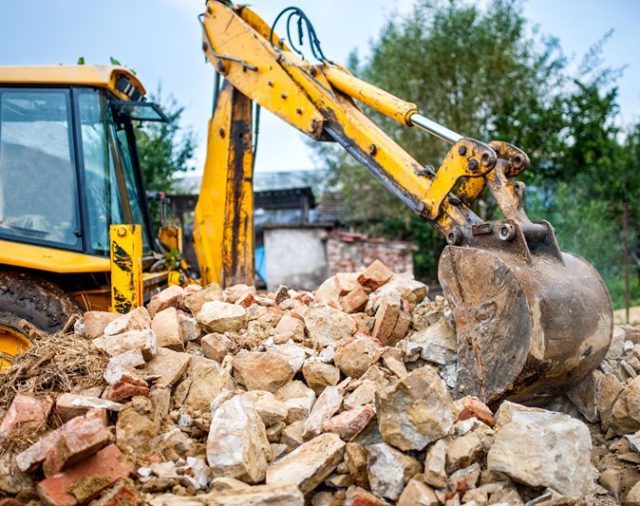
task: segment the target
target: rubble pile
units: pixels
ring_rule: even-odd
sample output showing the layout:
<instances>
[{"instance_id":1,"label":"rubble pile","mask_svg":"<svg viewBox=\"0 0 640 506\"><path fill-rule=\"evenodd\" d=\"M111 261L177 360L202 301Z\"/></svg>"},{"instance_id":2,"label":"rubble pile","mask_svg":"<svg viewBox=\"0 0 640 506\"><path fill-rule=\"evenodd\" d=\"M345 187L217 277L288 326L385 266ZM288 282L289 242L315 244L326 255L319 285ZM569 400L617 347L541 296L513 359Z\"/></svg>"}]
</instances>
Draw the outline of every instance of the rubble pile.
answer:
<instances>
[{"instance_id":1,"label":"rubble pile","mask_svg":"<svg viewBox=\"0 0 640 506\"><path fill-rule=\"evenodd\" d=\"M493 411L475 397L452 398L456 374L456 334L449 309L442 297L429 298L426 285L391 271L377 260L361 273L340 273L325 281L314 294L281 288L275 293L259 294L253 287L238 285L222 290L218 285L170 287L153 297L148 305L121 316L92 310L77 321L68 343L84 342L78 353L102 365L98 383L78 377L37 389L32 381L19 381L27 363L34 372L33 349L18 359L7 374L18 393L5 397L0 428L0 496L8 497L3 504L97 505L243 505L382 506L481 505L640 504L640 331L629 327L616 327L614 342L600 368L578 386L543 409L505 401Z\"/></svg>"}]
</instances>

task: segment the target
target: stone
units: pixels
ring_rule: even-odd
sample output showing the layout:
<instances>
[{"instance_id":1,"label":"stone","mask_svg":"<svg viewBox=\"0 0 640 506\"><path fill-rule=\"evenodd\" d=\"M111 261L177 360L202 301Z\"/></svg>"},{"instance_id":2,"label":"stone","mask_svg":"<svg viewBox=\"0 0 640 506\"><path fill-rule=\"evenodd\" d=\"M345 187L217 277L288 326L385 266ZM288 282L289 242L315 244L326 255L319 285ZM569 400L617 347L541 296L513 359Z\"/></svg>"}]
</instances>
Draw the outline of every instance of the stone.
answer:
<instances>
[{"instance_id":1,"label":"stone","mask_svg":"<svg viewBox=\"0 0 640 506\"><path fill-rule=\"evenodd\" d=\"M322 348L342 339L352 336L356 329L355 322L351 316L338 309L323 305L318 304L314 304L309 307L304 316L304 324L309 337L318 347Z\"/></svg>"},{"instance_id":2,"label":"stone","mask_svg":"<svg viewBox=\"0 0 640 506\"><path fill-rule=\"evenodd\" d=\"M578 410L585 418L588 422L595 423L599 421L599 417L597 404L598 398L598 393L603 378L603 374L600 370L595 370L579 383L567 391L567 396Z\"/></svg>"},{"instance_id":3,"label":"stone","mask_svg":"<svg viewBox=\"0 0 640 506\"><path fill-rule=\"evenodd\" d=\"M177 309L183 306L185 293L184 289L178 285L172 285L153 296L147 305L147 309L152 319L158 313L170 307Z\"/></svg>"},{"instance_id":4,"label":"stone","mask_svg":"<svg viewBox=\"0 0 640 506\"><path fill-rule=\"evenodd\" d=\"M196 341L200 340L201 334L201 330L195 318L186 314L184 311L178 310L178 320L181 331L185 342Z\"/></svg>"},{"instance_id":5,"label":"stone","mask_svg":"<svg viewBox=\"0 0 640 506\"><path fill-rule=\"evenodd\" d=\"M336 386L340 379L340 370L333 365L324 363L318 360L309 359L305 361L302 371L305 381L310 388L312 388L317 395L321 393L326 386Z\"/></svg>"},{"instance_id":6,"label":"stone","mask_svg":"<svg viewBox=\"0 0 640 506\"><path fill-rule=\"evenodd\" d=\"M266 434L264 424L256 411L250 403L237 396L222 403L213 413L207 444L207 459L215 477L224 476L240 479L253 484L262 482L265 478L265 474L270 456L270 447Z\"/></svg>"},{"instance_id":7,"label":"stone","mask_svg":"<svg viewBox=\"0 0 640 506\"><path fill-rule=\"evenodd\" d=\"M396 504L398 506L437 506L440 504L434 491L427 485L418 479L413 477L407 484L399 498Z\"/></svg>"},{"instance_id":8,"label":"stone","mask_svg":"<svg viewBox=\"0 0 640 506\"><path fill-rule=\"evenodd\" d=\"M40 482L37 487L40 498L47 504L58 506L73 506L79 504L85 504L105 489L134 471L134 466L120 451L115 445L109 445L98 452L93 456L79 464L63 472L47 478Z\"/></svg>"},{"instance_id":9,"label":"stone","mask_svg":"<svg viewBox=\"0 0 640 506\"><path fill-rule=\"evenodd\" d=\"M372 380L363 380L362 383L346 396L343 403L346 409L352 409L367 404L375 403L375 394L379 386Z\"/></svg>"},{"instance_id":10,"label":"stone","mask_svg":"<svg viewBox=\"0 0 640 506\"><path fill-rule=\"evenodd\" d=\"M103 332L104 336L110 336L138 330L150 330L151 326L151 317L146 308L141 306L124 315L120 315L108 324L106 326Z\"/></svg>"},{"instance_id":11,"label":"stone","mask_svg":"<svg viewBox=\"0 0 640 506\"><path fill-rule=\"evenodd\" d=\"M302 342L304 338L304 322L301 320L292 316L285 314L279 321L274 330L274 341L281 342L285 342L289 340L292 340L296 342Z\"/></svg>"},{"instance_id":12,"label":"stone","mask_svg":"<svg viewBox=\"0 0 640 506\"><path fill-rule=\"evenodd\" d=\"M368 476L372 492L377 496L396 501L399 497L408 481L421 471L421 467L417 460L404 454L385 443L379 443L366 447L369 456L368 461Z\"/></svg>"},{"instance_id":13,"label":"stone","mask_svg":"<svg viewBox=\"0 0 640 506\"><path fill-rule=\"evenodd\" d=\"M271 392L257 390L253 390L248 392L243 393L240 397L250 403L256 411L266 426L268 426L282 422L286 419L288 412L287 405L283 402L278 400Z\"/></svg>"},{"instance_id":14,"label":"stone","mask_svg":"<svg viewBox=\"0 0 640 506\"><path fill-rule=\"evenodd\" d=\"M379 345L374 340L367 336L360 334L356 335L339 342L336 347L335 364L345 376L359 378L370 367L377 361L382 352Z\"/></svg>"},{"instance_id":15,"label":"stone","mask_svg":"<svg viewBox=\"0 0 640 506\"><path fill-rule=\"evenodd\" d=\"M355 289L361 286L357 280L359 274L351 272L339 272L334 276L335 284L337 288L339 296L344 296L351 292Z\"/></svg>"},{"instance_id":16,"label":"stone","mask_svg":"<svg viewBox=\"0 0 640 506\"><path fill-rule=\"evenodd\" d=\"M313 390L300 381L291 381L278 390L275 394L277 399L284 402L287 408L287 423L292 423L299 420L304 420L308 417L315 402L316 396Z\"/></svg>"},{"instance_id":17,"label":"stone","mask_svg":"<svg viewBox=\"0 0 640 506\"><path fill-rule=\"evenodd\" d=\"M303 494L293 485L284 484L278 485L236 486L207 494L188 497L171 494L156 495L147 503L153 506L278 506L301 506L305 504Z\"/></svg>"},{"instance_id":18,"label":"stone","mask_svg":"<svg viewBox=\"0 0 640 506\"><path fill-rule=\"evenodd\" d=\"M113 437L104 424L102 420L95 418L87 419L85 423L79 424L72 430L68 430L64 431L47 453L43 463L43 469L45 476L49 477L91 456L112 442Z\"/></svg>"},{"instance_id":19,"label":"stone","mask_svg":"<svg viewBox=\"0 0 640 506\"><path fill-rule=\"evenodd\" d=\"M123 401L136 396L148 396L149 390L147 382L139 376L137 372L131 368L119 366L110 361L103 375L106 382L110 385L102 395L111 401L118 402Z\"/></svg>"},{"instance_id":20,"label":"stone","mask_svg":"<svg viewBox=\"0 0 640 506\"><path fill-rule=\"evenodd\" d=\"M187 293L184 298L184 305L193 315L197 315L200 311L205 303L216 301L220 302L224 301L224 293L221 287L217 283L212 283L198 291Z\"/></svg>"},{"instance_id":21,"label":"stone","mask_svg":"<svg viewBox=\"0 0 640 506\"><path fill-rule=\"evenodd\" d=\"M495 424L495 419L491 410L481 401L477 397L471 396L467 396L455 401L455 405L458 412L457 420L461 421L469 419L473 417L481 421L492 428Z\"/></svg>"},{"instance_id":22,"label":"stone","mask_svg":"<svg viewBox=\"0 0 640 506\"><path fill-rule=\"evenodd\" d=\"M155 358L148 362L147 367L147 371L152 375L161 377L155 381L155 385L159 387L170 387L176 384L180 380L187 370L191 362L192 357L190 354L171 350L166 348L158 348ZM161 311L156 317L162 313Z\"/></svg>"},{"instance_id":23,"label":"stone","mask_svg":"<svg viewBox=\"0 0 640 506\"><path fill-rule=\"evenodd\" d=\"M631 488L627 494L626 499L624 503L629 506L640 506L640 480Z\"/></svg>"},{"instance_id":24,"label":"stone","mask_svg":"<svg viewBox=\"0 0 640 506\"><path fill-rule=\"evenodd\" d=\"M225 333L226 332L239 332L247 327L247 314L246 309L241 306L218 301L205 302L196 316L198 323L209 332Z\"/></svg>"},{"instance_id":25,"label":"stone","mask_svg":"<svg viewBox=\"0 0 640 506\"><path fill-rule=\"evenodd\" d=\"M338 387L334 386L326 387L316 401L309 415L304 424L303 437L309 439L318 436L322 431L324 424L339 410L343 400L343 396Z\"/></svg>"},{"instance_id":26,"label":"stone","mask_svg":"<svg viewBox=\"0 0 640 506\"><path fill-rule=\"evenodd\" d=\"M140 496L134 485L126 480L124 480L116 483L111 489L106 492L99 498L94 501L92 501L91 506L140 506L144 504L144 502Z\"/></svg>"},{"instance_id":27,"label":"stone","mask_svg":"<svg viewBox=\"0 0 640 506\"><path fill-rule=\"evenodd\" d=\"M616 376L610 373L604 373L598 394L597 405L600 421L603 429L607 430L609 425L609 421L613 407L620 394L624 389L624 385L620 382Z\"/></svg>"},{"instance_id":28,"label":"stone","mask_svg":"<svg viewBox=\"0 0 640 506\"><path fill-rule=\"evenodd\" d=\"M357 485L368 489L370 486L367 472L368 454L365 448L361 444L354 442L348 442L345 448L344 460L348 470Z\"/></svg>"},{"instance_id":29,"label":"stone","mask_svg":"<svg viewBox=\"0 0 640 506\"><path fill-rule=\"evenodd\" d=\"M404 363L403 354L401 350L397 348L386 348L382 354L383 365L399 378L404 377L408 372Z\"/></svg>"},{"instance_id":30,"label":"stone","mask_svg":"<svg viewBox=\"0 0 640 506\"><path fill-rule=\"evenodd\" d=\"M175 307L169 307L156 313L152 321L152 329L156 336L158 347L164 347L178 351L184 351L184 337L180 323L178 312Z\"/></svg>"},{"instance_id":31,"label":"stone","mask_svg":"<svg viewBox=\"0 0 640 506\"><path fill-rule=\"evenodd\" d=\"M134 349L111 357L108 364L108 367L130 368L135 369L144 367L147 363L141 350L142 349Z\"/></svg>"},{"instance_id":32,"label":"stone","mask_svg":"<svg viewBox=\"0 0 640 506\"><path fill-rule=\"evenodd\" d=\"M428 287L423 283L415 280L412 276L400 274L401 275L395 275L386 283L371 295L375 302L384 300L399 301L404 301L409 307L413 308L424 300L428 294Z\"/></svg>"},{"instance_id":33,"label":"stone","mask_svg":"<svg viewBox=\"0 0 640 506\"><path fill-rule=\"evenodd\" d=\"M361 286L357 286L341 298L340 303L343 310L348 313L354 313L362 310L367 303L369 299L369 297L367 293Z\"/></svg>"},{"instance_id":34,"label":"stone","mask_svg":"<svg viewBox=\"0 0 640 506\"><path fill-rule=\"evenodd\" d=\"M453 426L455 414L455 408L447 386L434 369L430 367L422 367L413 371L394 383L376 392L376 406L379 430L385 442L405 451L412 450L422 450L430 443L447 435Z\"/></svg>"},{"instance_id":35,"label":"stone","mask_svg":"<svg viewBox=\"0 0 640 506\"><path fill-rule=\"evenodd\" d=\"M525 410L512 412L511 421L501 426L496 432L494 442L486 457L488 470L503 473L514 480L532 487L549 487L568 497L578 497L590 493L594 487L594 478L595 470L590 463L591 441L589 430L582 422L560 413Z\"/></svg>"},{"instance_id":36,"label":"stone","mask_svg":"<svg viewBox=\"0 0 640 506\"><path fill-rule=\"evenodd\" d=\"M228 338L225 334L215 333L210 333L201 338L201 345L203 353L205 357L221 363L227 355L235 351L235 346L231 339Z\"/></svg>"},{"instance_id":37,"label":"stone","mask_svg":"<svg viewBox=\"0 0 640 506\"><path fill-rule=\"evenodd\" d=\"M97 338L92 341L95 347L113 357L134 350L140 350L146 361L150 360L155 356L157 349L157 341L154 332L150 329L144 329L142 330L132 330L112 335L107 335ZM118 320L114 320L112 324L118 322Z\"/></svg>"},{"instance_id":38,"label":"stone","mask_svg":"<svg viewBox=\"0 0 640 506\"><path fill-rule=\"evenodd\" d=\"M617 434L622 435L635 432L640 429L640 376L630 380L613 405L609 421L609 425Z\"/></svg>"},{"instance_id":39,"label":"stone","mask_svg":"<svg viewBox=\"0 0 640 506\"><path fill-rule=\"evenodd\" d=\"M282 432L281 437L281 443L286 445L287 449L290 451L296 448L304 443L303 433L304 427L304 420L298 420L285 427Z\"/></svg>"},{"instance_id":40,"label":"stone","mask_svg":"<svg viewBox=\"0 0 640 506\"><path fill-rule=\"evenodd\" d=\"M410 341L419 345L421 350L420 355L422 359L440 365L445 365L457 360L457 351L456 334L448 320L444 317L439 319L436 323L414 334L410 337Z\"/></svg>"},{"instance_id":41,"label":"stone","mask_svg":"<svg viewBox=\"0 0 640 506\"><path fill-rule=\"evenodd\" d=\"M274 392L289 382L294 377L294 372L288 360L281 355L272 351L262 352L255 352L241 351L232 361L235 377L238 381L246 386L247 390L265 390L270 392Z\"/></svg>"},{"instance_id":42,"label":"stone","mask_svg":"<svg viewBox=\"0 0 640 506\"><path fill-rule=\"evenodd\" d=\"M340 292L338 286L336 282L336 277L332 276L324 281L318 288L315 293L316 299L318 302L324 305L329 305L338 306L340 297Z\"/></svg>"},{"instance_id":43,"label":"stone","mask_svg":"<svg viewBox=\"0 0 640 506\"><path fill-rule=\"evenodd\" d=\"M388 506L391 504L386 501L373 495L373 494L360 487L352 486L347 490L345 500L342 506Z\"/></svg>"},{"instance_id":44,"label":"stone","mask_svg":"<svg viewBox=\"0 0 640 506\"><path fill-rule=\"evenodd\" d=\"M303 444L285 456L270 465L267 470L266 477L266 484L282 484L287 483L297 485L303 494L307 494L325 480L335 469L342 459L344 452L345 444L337 434L327 433L318 436Z\"/></svg>"},{"instance_id":45,"label":"stone","mask_svg":"<svg viewBox=\"0 0 640 506\"><path fill-rule=\"evenodd\" d=\"M160 420L155 420L152 402L148 399L143 397L135 397L133 401L127 404L120 412L117 420L115 433L117 446L125 453L138 459L145 459L156 450L155 443L155 439L158 435L159 424Z\"/></svg>"},{"instance_id":46,"label":"stone","mask_svg":"<svg viewBox=\"0 0 640 506\"><path fill-rule=\"evenodd\" d=\"M452 440L448 443L446 463L446 469L449 474L459 469L467 467L475 463L483 460L487 450L485 442L476 431L471 431L463 435Z\"/></svg>"},{"instance_id":47,"label":"stone","mask_svg":"<svg viewBox=\"0 0 640 506\"><path fill-rule=\"evenodd\" d=\"M60 418L64 422L68 421L75 417L84 415L90 410L95 409L99 410L101 409L109 411L118 412L123 408L122 404L100 398L68 393L63 393L56 399L56 413Z\"/></svg>"},{"instance_id":48,"label":"stone","mask_svg":"<svg viewBox=\"0 0 640 506\"><path fill-rule=\"evenodd\" d=\"M440 439L428 447L426 454L424 466L424 481L428 484L436 488L442 488L446 486L447 482L447 474L445 469L446 465L447 449L447 443L445 439Z\"/></svg>"},{"instance_id":49,"label":"stone","mask_svg":"<svg viewBox=\"0 0 640 506\"><path fill-rule=\"evenodd\" d=\"M92 340L103 335L107 325L119 317L119 314L105 311L88 311L83 314L84 326L84 337Z\"/></svg>"},{"instance_id":50,"label":"stone","mask_svg":"<svg viewBox=\"0 0 640 506\"><path fill-rule=\"evenodd\" d=\"M234 383L228 370L220 366L217 362L202 357L192 356L191 362L189 367L186 381L188 386L188 391L182 404L186 408L196 411L209 412L211 403L225 388L234 388Z\"/></svg>"},{"instance_id":51,"label":"stone","mask_svg":"<svg viewBox=\"0 0 640 506\"><path fill-rule=\"evenodd\" d=\"M48 416L53 406L53 400L47 396L38 397L17 393L2 420L0 424L0 441L6 438L16 431L21 430L28 430L34 432L45 428Z\"/></svg>"},{"instance_id":52,"label":"stone","mask_svg":"<svg viewBox=\"0 0 640 506\"><path fill-rule=\"evenodd\" d=\"M452 473L448 480L449 489L464 493L465 492L470 489L475 488L480 477L481 471L480 465L477 463L472 464L472 465L456 471Z\"/></svg>"},{"instance_id":53,"label":"stone","mask_svg":"<svg viewBox=\"0 0 640 506\"><path fill-rule=\"evenodd\" d=\"M344 441L350 441L365 428L375 415L375 408L370 404L344 411L333 417L323 424L322 430L325 432L333 432L338 434Z\"/></svg>"},{"instance_id":54,"label":"stone","mask_svg":"<svg viewBox=\"0 0 640 506\"><path fill-rule=\"evenodd\" d=\"M370 291L375 291L392 278L393 272L379 260L376 260L366 268L363 272L358 275L357 280L359 284Z\"/></svg>"},{"instance_id":55,"label":"stone","mask_svg":"<svg viewBox=\"0 0 640 506\"><path fill-rule=\"evenodd\" d=\"M294 374L301 370L304 364L306 355L304 348L299 345L292 342L288 342L280 344L265 344L265 351L278 354L288 362Z\"/></svg>"}]
</instances>

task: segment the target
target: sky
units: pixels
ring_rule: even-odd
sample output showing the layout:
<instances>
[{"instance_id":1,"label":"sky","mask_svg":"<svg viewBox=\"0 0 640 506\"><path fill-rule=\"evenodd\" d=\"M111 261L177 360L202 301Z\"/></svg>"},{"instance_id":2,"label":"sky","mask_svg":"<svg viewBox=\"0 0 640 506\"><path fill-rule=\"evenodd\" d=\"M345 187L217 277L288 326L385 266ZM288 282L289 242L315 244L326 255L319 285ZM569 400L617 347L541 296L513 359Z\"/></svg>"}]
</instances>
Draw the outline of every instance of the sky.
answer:
<instances>
[{"instance_id":1,"label":"sky","mask_svg":"<svg viewBox=\"0 0 640 506\"><path fill-rule=\"evenodd\" d=\"M201 34L197 16L204 8L204 0L120 0L98 1L76 0L1 0L0 5L0 65L25 65L75 63L81 55L87 63L105 64L111 55L135 70L149 92L161 91L163 96L171 95L184 107L183 124L192 128L198 140L196 166L199 171L204 162L207 123L211 113L213 81L213 68L202 58ZM558 37L565 54L576 61L611 28L614 32L603 53L604 65L627 68L619 82L622 124L640 120L640 32L636 23L640 16L640 0L529 0L524 3L524 13L543 34ZM409 13L414 0L256 0L251 6L270 24L280 10L290 5L300 6L313 22L326 55L336 62L345 62L349 53L356 48L361 56L366 57L370 43L390 17ZM263 110L256 171L311 170L317 165L302 134Z\"/></svg>"}]
</instances>

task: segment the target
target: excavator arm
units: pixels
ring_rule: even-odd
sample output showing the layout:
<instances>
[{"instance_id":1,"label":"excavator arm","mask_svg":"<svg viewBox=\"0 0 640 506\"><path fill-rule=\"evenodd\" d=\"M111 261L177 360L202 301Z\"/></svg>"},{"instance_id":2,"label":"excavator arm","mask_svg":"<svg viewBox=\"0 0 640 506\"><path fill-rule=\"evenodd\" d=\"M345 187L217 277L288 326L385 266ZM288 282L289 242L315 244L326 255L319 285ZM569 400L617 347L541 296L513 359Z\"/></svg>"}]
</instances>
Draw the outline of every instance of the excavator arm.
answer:
<instances>
[{"instance_id":1,"label":"excavator arm","mask_svg":"<svg viewBox=\"0 0 640 506\"><path fill-rule=\"evenodd\" d=\"M338 143L409 207L446 237L448 244L440 259L439 278L454 315L458 337L458 395L476 395L491 403L506 397L524 401L545 398L588 375L604 357L612 335L612 313L608 292L596 271L587 262L559 250L551 224L529 221L524 209L524 184L508 180L529 167L527 154L502 140L486 143L462 136L421 115L417 106L359 79L325 57L307 17L295 7L282 12L299 16L299 23L306 24L312 52L319 62L312 65L296 47L291 48L256 14L247 7L220 0L209 0L202 18L204 55L226 81L209 127L209 150L197 212L194 236L201 269L206 281L243 282L240 275L252 275L252 229L250 101L257 103L313 139ZM388 136L358 106L360 102L407 127L418 128L452 145L436 172L424 167ZM483 221L469 207L486 186L505 217L501 221Z\"/></svg>"}]
</instances>

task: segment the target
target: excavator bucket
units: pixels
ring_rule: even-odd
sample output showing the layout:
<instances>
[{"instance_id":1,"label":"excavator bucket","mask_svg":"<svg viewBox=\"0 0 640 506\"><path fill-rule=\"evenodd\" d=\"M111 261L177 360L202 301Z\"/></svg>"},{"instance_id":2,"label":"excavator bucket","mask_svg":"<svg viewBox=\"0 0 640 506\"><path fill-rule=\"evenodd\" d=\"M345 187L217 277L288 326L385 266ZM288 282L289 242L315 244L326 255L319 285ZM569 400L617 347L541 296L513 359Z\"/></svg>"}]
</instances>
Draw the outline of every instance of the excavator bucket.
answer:
<instances>
[{"instance_id":1,"label":"excavator bucket","mask_svg":"<svg viewBox=\"0 0 640 506\"><path fill-rule=\"evenodd\" d=\"M559 251L552 228L547 222L531 223L526 228L508 220L504 222L488 222L472 228L470 245L445 247L439 263L439 278L455 319L458 338L457 396L475 395L491 405L505 398L530 404L540 404L579 381L596 368L605 355L611 340L613 325L611 303L606 287L596 270L581 258Z\"/></svg>"}]
</instances>

